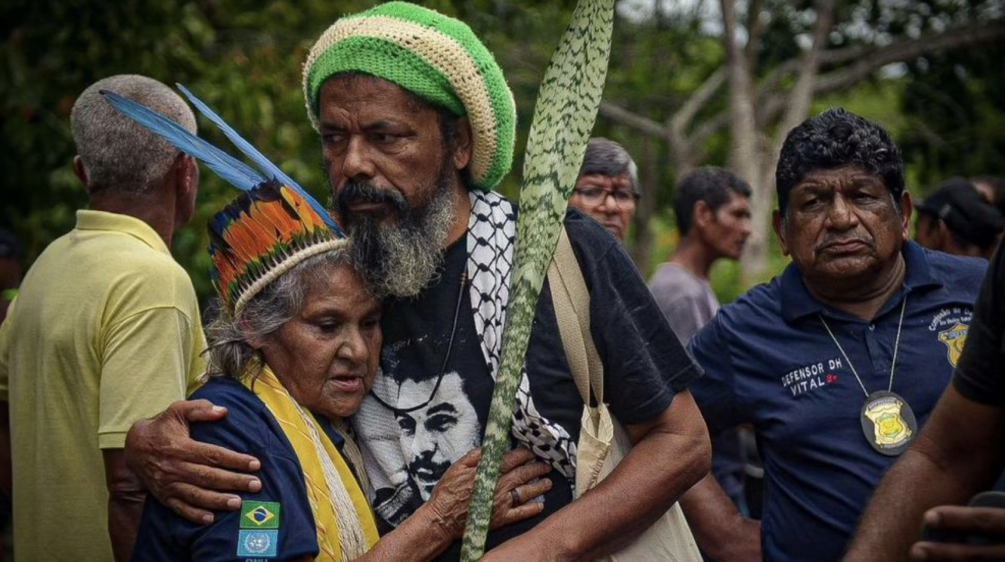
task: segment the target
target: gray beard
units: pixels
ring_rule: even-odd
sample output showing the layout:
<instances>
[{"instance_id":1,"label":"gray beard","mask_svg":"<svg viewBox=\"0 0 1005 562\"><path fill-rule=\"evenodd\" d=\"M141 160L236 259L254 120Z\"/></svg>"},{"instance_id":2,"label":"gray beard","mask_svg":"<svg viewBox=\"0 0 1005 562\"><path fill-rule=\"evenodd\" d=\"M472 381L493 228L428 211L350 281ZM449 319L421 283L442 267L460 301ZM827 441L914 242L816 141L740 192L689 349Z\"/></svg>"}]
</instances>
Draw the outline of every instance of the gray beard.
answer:
<instances>
[{"instance_id":1,"label":"gray beard","mask_svg":"<svg viewBox=\"0 0 1005 562\"><path fill-rule=\"evenodd\" d=\"M410 210L399 193L381 194L397 208L397 221L386 222L383 216L365 215L347 220L343 210L347 202L337 196L332 205L343 219L352 240L350 252L356 269L363 273L374 292L381 298L388 296L403 298L413 297L437 279L448 236L456 216L448 175L441 173L432 198L423 208L415 211ZM370 186L360 186L365 192Z\"/></svg>"}]
</instances>

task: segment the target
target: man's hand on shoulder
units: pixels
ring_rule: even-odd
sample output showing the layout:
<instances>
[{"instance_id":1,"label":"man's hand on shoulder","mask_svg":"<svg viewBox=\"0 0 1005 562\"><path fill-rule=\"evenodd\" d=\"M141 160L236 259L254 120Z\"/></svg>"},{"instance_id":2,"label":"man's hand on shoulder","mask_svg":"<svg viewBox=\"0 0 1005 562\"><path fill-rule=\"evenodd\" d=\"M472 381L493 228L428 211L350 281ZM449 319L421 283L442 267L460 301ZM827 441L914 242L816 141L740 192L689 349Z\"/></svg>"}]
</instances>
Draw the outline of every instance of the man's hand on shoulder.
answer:
<instances>
[{"instance_id":1,"label":"man's hand on shoulder","mask_svg":"<svg viewBox=\"0 0 1005 562\"><path fill-rule=\"evenodd\" d=\"M125 448L127 464L154 497L181 516L195 523L209 524L213 522L213 511L232 511L240 508L241 498L221 491L245 491L256 492L261 489L261 480L251 475L231 471L254 472L261 468L260 462L251 456L234 452L224 448L191 440L190 423L218 421L226 415L226 410L205 400L175 402L155 418L136 422L128 433Z\"/></svg>"}]
</instances>

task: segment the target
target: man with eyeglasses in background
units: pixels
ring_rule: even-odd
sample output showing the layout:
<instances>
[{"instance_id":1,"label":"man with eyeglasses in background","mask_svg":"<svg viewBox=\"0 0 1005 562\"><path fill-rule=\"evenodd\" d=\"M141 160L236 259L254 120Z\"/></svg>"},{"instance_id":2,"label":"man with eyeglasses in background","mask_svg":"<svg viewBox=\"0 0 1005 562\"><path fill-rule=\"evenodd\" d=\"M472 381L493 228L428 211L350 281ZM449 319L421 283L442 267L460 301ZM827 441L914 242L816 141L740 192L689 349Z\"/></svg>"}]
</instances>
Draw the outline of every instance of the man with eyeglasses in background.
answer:
<instances>
[{"instance_id":1,"label":"man with eyeglasses in background","mask_svg":"<svg viewBox=\"0 0 1005 562\"><path fill-rule=\"evenodd\" d=\"M623 242L626 238L628 227L634 217L636 209L636 202L640 197L638 186L637 166L629 154L619 143L603 138L597 137L589 141L573 194L570 199L569 204L596 220L618 239Z\"/></svg>"}]
</instances>

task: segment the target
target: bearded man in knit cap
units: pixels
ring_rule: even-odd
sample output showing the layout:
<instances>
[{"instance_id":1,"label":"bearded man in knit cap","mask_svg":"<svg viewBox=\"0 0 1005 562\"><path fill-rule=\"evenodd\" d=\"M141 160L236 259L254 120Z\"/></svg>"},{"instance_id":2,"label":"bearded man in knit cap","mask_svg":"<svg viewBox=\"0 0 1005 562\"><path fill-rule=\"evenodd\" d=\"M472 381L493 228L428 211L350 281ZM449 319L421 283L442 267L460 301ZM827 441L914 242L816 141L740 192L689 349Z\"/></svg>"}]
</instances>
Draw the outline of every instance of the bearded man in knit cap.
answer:
<instances>
[{"instance_id":1,"label":"bearded man in knit cap","mask_svg":"<svg viewBox=\"0 0 1005 562\"><path fill-rule=\"evenodd\" d=\"M354 241L356 258L371 284L384 295L382 373L353 423L374 489L370 497L379 522L388 530L398 524L423 502L448 466L481 441L499 359L512 268L517 208L493 190L511 169L515 132L515 104L502 72L488 50L464 23L412 4L393 2L339 20L318 39L304 66L304 88L309 116L320 135L334 210ZM564 222L590 292L593 338L606 369L605 399L635 444L615 473L574 502L576 451L583 405L564 354L550 292L543 290L537 309L514 414L513 445L530 448L553 468L541 515L489 534L490 560L589 560L627 543L662 514L709 469L709 445L705 427L686 386L701 373L682 348L622 246L601 225L572 210ZM226 473L219 468L249 467L250 458L221 450L207 450L188 440L184 419L205 419L214 415L194 404L178 404L158 419L135 426L130 439L130 455L156 495L182 512L199 515L197 508L226 509L233 496L194 488L239 489L255 485L252 476ZM441 558L457 558L459 544ZM514 504L532 500L513 493Z\"/></svg>"}]
</instances>

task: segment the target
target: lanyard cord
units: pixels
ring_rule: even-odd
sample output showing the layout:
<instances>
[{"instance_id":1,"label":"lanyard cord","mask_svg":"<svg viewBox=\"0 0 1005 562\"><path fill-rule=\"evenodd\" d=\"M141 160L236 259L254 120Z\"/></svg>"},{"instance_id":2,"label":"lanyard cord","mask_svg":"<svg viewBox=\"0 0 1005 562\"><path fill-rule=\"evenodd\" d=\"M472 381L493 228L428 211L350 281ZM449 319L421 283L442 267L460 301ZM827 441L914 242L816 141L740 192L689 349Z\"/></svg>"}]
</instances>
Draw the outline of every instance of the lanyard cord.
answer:
<instances>
[{"instance_id":1,"label":"lanyard cord","mask_svg":"<svg viewBox=\"0 0 1005 562\"><path fill-rule=\"evenodd\" d=\"M465 293L464 289L467 283L467 271L461 273L460 282L460 288L456 305L455 306L454 317L447 348L445 352L441 369L434 386L428 398L423 402L417 405L406 408L400 408L393 406L381 398L376 392L374 388L371 388L370 395L381 405L390 410L397 415L408 413L418 410L427 406L436 396L443 379L450 358L458 323L460 309L463 299Z\"/></svg>"},{"instance_id":2,"label":"lanyard cord","mask_svg":"<svg viewBox=\"0 0 1005 562\"><path fill-rule=\"evenodd\" d=\"M849 357L829 327L822 314L818 313L819 318L832 340L844 357L857 381L865 394L867 399L870 395ZM892 387L899 349L899 344L903 320L906 307L907 295L905 295L902 303L895 344L889 379L888 392L892 392Z\"/></svg>"}]
</instances>

